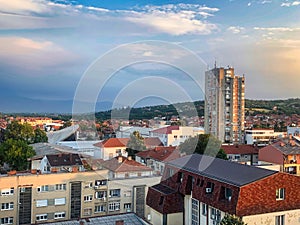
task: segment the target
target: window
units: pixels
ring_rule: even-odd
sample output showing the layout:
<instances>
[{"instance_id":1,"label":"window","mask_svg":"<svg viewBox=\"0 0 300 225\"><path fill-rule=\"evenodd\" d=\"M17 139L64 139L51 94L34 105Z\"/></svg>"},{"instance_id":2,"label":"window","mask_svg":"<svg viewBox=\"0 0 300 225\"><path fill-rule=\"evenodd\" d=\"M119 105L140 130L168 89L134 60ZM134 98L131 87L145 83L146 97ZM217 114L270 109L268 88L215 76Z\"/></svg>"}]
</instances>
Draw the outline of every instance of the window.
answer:
<instances>
[{"instance_id":1,"label":"window","mask_svg":"<svg viewBox=\"0 0 300 225\"><path fill-rule=\"evenodd\" d=\"M8 224L13 224L13 217L4 217L6 218L1 218L1 225Z\"/></svg>"},{"instance_id":2,"label":"window","mask_svg":"<svg viewBox=\"0 0 300 225\"><path fill-rule=\"evenodd\" d=\"M195 199L192 198L192 205L191 216L192 216L191 220L191 224L194 225L199 225L199 201Z\"/></svg>"},{"instance_id":3,"label":"window","mask_svg":"<svg viewBox=\"0 0 300 225\"><path fill-rule=\"evenodd\" d=\"M217 223L221 221L221 211L217 209L213 208L211 208L211 218L212 220L217 222Z\"/></svg>"},{"instance_id":4,"label":"window","mask_svg":"<svg viewBox=\"0 0 300 225\"><path fill-rule=\"evenodd\" d=\"M107 194L106 195L106 191L98 191L96 192L95 193L95 198L98 199L104 199L105 198Z\"/></svg>"},{"instance_id":5,"label":"window","mask_svg":"<svg viewBox=\"0 0 300 225\"><path fill-rule=\"evenodd\" d=\"M40 192L45 192L49 191L49 186L47 185L42 185L44 186L37 187L37 191Z\"/></svg>"},{"instance_id":6,"label":"window","mask_svg":"<svg viewBox=\"0 0 300 225\"><path fill-rule=\"evenodd\" d=\"M177 135L174 135L174 139L177 139Z\"/></svg>"},{"instance_id":7,"label":"window","mask_svg":"<svg viewBox=\"0 0 300 225\"><path fill-rule=\"evenodd\" d=\"M64 198L57 198L54 200L54 204L57 205L65 205L66 201L66 199Z\"/></svg>"},{"instance_id":8,"label":"window","mask_svg":"<svg viewBox=\"0 0 300 225\"><path fill-rule=\"evenodd\" d=\"M285 196L285 189L283 188L278 188L280 189L276 189L276 200L283 200Z\"/></svg>"},{"instance_id":9,"label":"window","mask_svg":"<svg viewBox=\"0 0 300 225\"><path fill-rule=\"evenodd\" d=\"M231 201L232 195L232 190L229 188L225 188L225 199L228 199L226 200Z\"/></svg>"},{"instance_id":10,"label":"window","mask_svg":"<svg viewBox=\"0 0 300 225\"><path fill-rule=\"evenodd\" d=\"M116 211L120 210L120 202L113 202L109 203L109 211Z\"/></svg>"},{"instance_id":11,"label":"window","mask_svg":"<svg viewBox=\"0 0 300 225\"><path fill-rule=\"evenodd\" d=\"M276 216L275 219L275 225L285 225L285 216L283 215L278 215L280 216Z\"/></svg>"},{"instance_id":12,"label":"window","mask_svg":"<svg viewBox=\"0 0 300 225\"><path fill-rule=\"evenodd\" d=\"M131 210L131 203L125 203L124 205L124 209L128 212L132 211Z\"/></svg>"},{"instance_id":13,"label":"window","mask_svg":"<svg viewBox=\"0 0 300 225\"><path fill-rule=\"evenodd\" d=\"M14 188L13 187L9 189L5 189L1 190L1 195L13 195L14 193Z\"/></svg>"},{"instance_id":14,"label":"window","mask_svg":"<svg viewBox=\"0 0 300 225\"><path fill-rule=\"evenodd\" d=\"M122 153L121 150L122 149L117 149L116 152L116 154L120 155Z\"/></svg>"},{"instance_id":15,"label":"window","mask_svg":"<svg viewBox=\"0 0 300 225\"><path fill-rule=\"evenodd\" d=\"M39 221L43 221L48 219L48 218L47 214L40 214L36 215L36 220Z\"/></svg>"},{"instance_id":16,"label":"window","mask_svg":"<svg viewBox=\"0 0 300 225\"><path fill-rule=\"evenodd\" d=\"M105 205L96 205L95 208L95 213L105 212L106 210Z\"/></svg>"},{"instance_id":17,"label":"window","mask_svg":"<svg viewBox=\"0 0 300 225\"><path fill-rule=\"evenodd\" d=\"M12 210L14 207L14 203L12 202L8 202L10 203L2 203L1 208L1 210L4 210L2 211L7 210Z\"/></svg>"},{"instance_id":18,"label":"window","mask_svg":"<svg viewBox=\"0 0 300 225\"><path fill-rule=\"evenodd\" d=\"M167 168L167 175L168 177L172 177L174 174L174 170L170 168Z\"/></svg>"},{"instance_id":19,"label":"window","mask_svg":"<svg viewBox=\"0 0 300 225\"><path fill-rule=\"evenodd\" d=\"M110 190L109 194L110 192L109 196L110 195L109 197L120 197L120 189L114 189Z\"/></svg>"},{"instance_id":20,"label":"window","mask_svg":"<svg viewBox=\"0 0 300 225\"><path fill-rule=\"evenodd\" d=\"M213 192L214 188L214 183L211 182L207 182L206 189L205 190L207 194L211 194Z\"/></svg>"},{"instance_id":21,"label":"window","mask_svg":"<svg viewBox=\"0 0 300 225\"><path fill-rule=\"evenodd\" d=\"M202 215L206 216L207 215L208 205L204 203L202 203Z\"/></svg>"},{"instance_id":22,"label":"window","mask_svg":"<svg viewBox=\"0 0 300 225\"><path fill-rule=\"evenodd\" d=\"M182 183L183 179L183 175L184 176L182 172L178 172L177 183Z\"/></svg>"},{"instance_id":23,"label":"window","mask_svg":"<svg viewBox=\"0 0 300 225\"><path fill-rule=\"evenodd\" d=\"M95 182L95 186L107 185L105 184L107 184L107 180L96 180Z\"/></svg>"},{"instance_id":24,"label":"window","mask_svg":"<svg viewBox=\"0 0 300 225\"><path fill-rule=\"evenodd\" d=\"M43 207L48 206L48 202L46 198L45 200L36 200L36 207Z\"/></svg>"},{"instance_id":25,"label":"window","mask_svg":"<svg viewBox=\"0 0 300 225\"><path fill-rule=\"evenodd\" d=\"M57 212L55 213L54 214L54 219L60 219L65 218L66 214L65 212Z\"/></svg>"},{"instance_id":26,"label":"window","mask_svg":"<svg viewBox=\"0 0 300 225\"><path fill-rule=\"evenodd\" d=\"M83 213L85 216L91 215L92 213L92 208L84 208Z\"/></svg>"},{"instance_id":27,"label":"window","mask_svg":"<svg viewBox=\"0 0 300 225\"><path fill-rule=\"evenodd\" d=\"M55 190L58 191L62 190L66 190L66 184L56 184L55 186Z\"/></svg>"},{"instance_id":28,"label":"window","mask_svg":"<svg viewBox=\"0 0 300 225\"><path fill-rule=\"evenodd\" d=\"M162 205L164 200L164 196L160 196L159 205Z\"/></svg>"},{"instance_id":29,"label":"window","mask_svg":"<svg viewBox=\"0 0 300 225\"><path fill-rule=\"evenodd\" d=\"M86 195L85 194L84 199L85 202L92 201L93 197L93 195Z\"/></svg>"}]
</instances>

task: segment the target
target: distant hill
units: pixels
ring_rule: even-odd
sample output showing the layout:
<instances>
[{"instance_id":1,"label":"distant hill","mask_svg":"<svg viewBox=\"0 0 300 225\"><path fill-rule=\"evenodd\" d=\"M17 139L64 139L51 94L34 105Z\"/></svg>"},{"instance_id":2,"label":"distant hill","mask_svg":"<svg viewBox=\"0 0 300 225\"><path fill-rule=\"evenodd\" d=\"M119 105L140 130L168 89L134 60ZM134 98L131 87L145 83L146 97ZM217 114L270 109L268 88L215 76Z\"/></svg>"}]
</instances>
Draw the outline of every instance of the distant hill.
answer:
<instances>
[{"instance_id":1,"label":"distant hill","mask_svg":"<svg viewBox=\"0 0 300 225\"><path fill-rule=\"evenodd\" d=\"M169 120L171 116L189 117L198 114L199 117L204 116L204 101L196 101L191 103L179 103L167 105L148 106L144 107L136 108L122 108L97 112L95 115L98 120L104 120L112 118L121 118L128 119L128 114L130 119L135 119L139 120L144 119L151 119L155 117L164 117ZM293 98L295 99L277 100L255 100L245 99L245 111L246 115L267 114L284 114L289 115L296 114L300 115L300 98ZM9 114L11 115L34 116L48 116L52 118L62 119L66 119L71 118L71 114L47 113L19 113L17 114ZM196 108L197 113L193 112Z\"/></svg>"}]
</instances>

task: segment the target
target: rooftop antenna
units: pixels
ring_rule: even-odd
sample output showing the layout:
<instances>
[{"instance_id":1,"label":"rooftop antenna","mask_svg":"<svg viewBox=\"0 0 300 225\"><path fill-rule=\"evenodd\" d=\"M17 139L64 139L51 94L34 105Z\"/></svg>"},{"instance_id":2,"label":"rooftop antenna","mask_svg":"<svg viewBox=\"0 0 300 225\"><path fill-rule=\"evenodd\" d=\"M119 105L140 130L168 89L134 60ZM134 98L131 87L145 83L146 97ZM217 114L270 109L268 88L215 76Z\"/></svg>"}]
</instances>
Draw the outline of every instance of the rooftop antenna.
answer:
<instances>
[{"instance_id":1,"label":"rooftop antenna","mask_svg":"<svg viewBox=\"0 0 300 225\"><path fill-rule=\"evenodd\" d=\"M214 68L218 68L217 67L216 57L215 59Z\"/></svg>"}]
</instances>

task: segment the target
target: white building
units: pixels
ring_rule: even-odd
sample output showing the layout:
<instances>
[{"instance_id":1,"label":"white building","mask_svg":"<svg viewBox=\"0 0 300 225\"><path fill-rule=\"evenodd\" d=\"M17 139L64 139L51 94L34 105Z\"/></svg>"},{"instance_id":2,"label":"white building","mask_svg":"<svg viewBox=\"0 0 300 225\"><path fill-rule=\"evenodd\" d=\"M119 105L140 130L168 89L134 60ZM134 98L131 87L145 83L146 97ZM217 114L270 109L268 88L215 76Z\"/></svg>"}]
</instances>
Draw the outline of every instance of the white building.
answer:
<instances>
[{"instance_id":1,"label":"white building","mask_svg":"<svg viewBox=\"0 0 300 225\"><path fill-rule=\"evenodd\" d=\"M250 145L254 144L258 146L265 146L269 144L273 141L278 138L279 134L277 133L275 133L273 129L254 129L250 130L245 130L245 144Z\"/></svg>"}]
</instances>

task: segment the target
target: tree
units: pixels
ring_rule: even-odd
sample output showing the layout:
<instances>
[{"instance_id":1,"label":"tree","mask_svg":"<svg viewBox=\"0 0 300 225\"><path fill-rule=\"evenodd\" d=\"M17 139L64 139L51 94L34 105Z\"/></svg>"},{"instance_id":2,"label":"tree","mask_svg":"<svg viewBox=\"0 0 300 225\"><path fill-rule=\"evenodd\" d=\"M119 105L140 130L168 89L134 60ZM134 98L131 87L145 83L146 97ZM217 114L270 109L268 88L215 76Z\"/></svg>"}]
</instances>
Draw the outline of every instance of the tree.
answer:
<instances>
[{"instance_id":1,"label":"tree","mask_svg":"<svg viewBox=\"0 0 300 225\"><path fill-rule=\"evenodd\" d=\"M144 144L144 139L140 134L138 131L134 131L130 136L130 138L127 144L127 146L126 151L128 152L128 156L133 156L131 157L135 158L135 154L140 151L142 151L146 149L146 146Z\"/></svg>"},{"instance_id":2,"label":"tree","mask_svg":"<svg viewBox=\"0 0 300 225\"><path fill-rule=\"evenodd\" d=\"M23 124L18 123L18 121L12 121L7 127L5 131L4 138L4 140L12 139L15 140L22 140L26 142L27 144L31 144L34 143L34 138L35 134L33 128L28 124L27 123Z\"/></svg>"},{"instance_id":3,"label":"tree","mask_svg":"<svg viewBox=\"0 0 300 225\"><path fill-rule=\"evenodd\" d=\"M48 142L48 138L45 131L42 130L38 128L34 130L34 143L47 142Z\"/></svg>"},{"instance_id":4,"label":"tree","mask_svg":"<svg viewBox=\"0 0 300 225\"><path fill-rule=\"evenodd\" d=\"M220 223L220 225L248 225L244 223L241 218L233 215L227 214L225 214L225 215Z\"/></svg>"},{"instance_id":5,"label":"tree","mask_svg":"<svg viewBox=\"0 0 300 225\"><path fill-rule=\"evenodd\" d=\"M223 159L227 159L227 156L224 150L220 149L221 143L218 139L213 136L209 134L201 134L190 138L178 146L180 152L188 154L188 155L193 154L203 154Z\"/></svg>"},{"instance_id":6,"label":"tree","mask_svg":"<svg viewBox=\"0 0 300 225\"><path fill-rule=\"evenodd\" d=\"M2 165L5 161L5 163L9 164L10 168L14 170L26 170L28 167L28 163L27 159L35 155L35 152L32 147L27 144L24 140L19 140L7 139L7 140L3 142L0 146L0 161Z\"/></svg>"}]
</instances>

